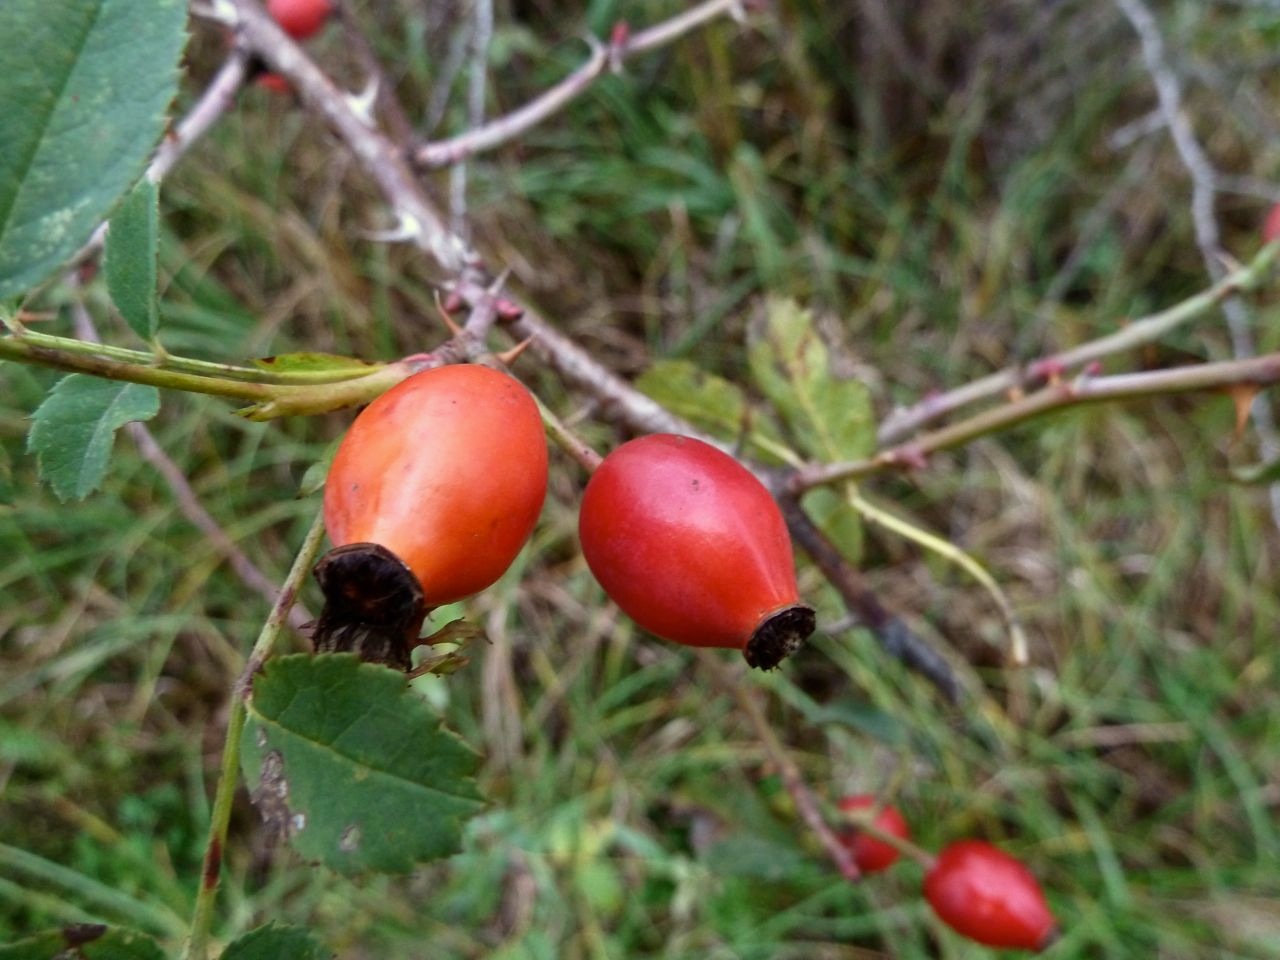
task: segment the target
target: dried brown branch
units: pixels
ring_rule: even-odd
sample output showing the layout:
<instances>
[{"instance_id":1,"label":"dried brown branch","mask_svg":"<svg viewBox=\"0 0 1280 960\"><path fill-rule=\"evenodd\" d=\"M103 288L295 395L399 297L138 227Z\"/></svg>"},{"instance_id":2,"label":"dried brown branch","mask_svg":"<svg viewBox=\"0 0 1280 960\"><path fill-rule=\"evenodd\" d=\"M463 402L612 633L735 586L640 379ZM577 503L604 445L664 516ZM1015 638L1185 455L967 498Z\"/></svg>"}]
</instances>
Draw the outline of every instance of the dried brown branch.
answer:
<instances>
[{"instance_id":1,"label":"dried brown branch","mask_svg":"<svg viewBox=\"0 0 1280 960\"><path fill-rule=\"evenodd\" d=\"M739 14L744 0L706 0L680 14L633 35L629 35L625 28L618 30L607 46L590 36L591 53L587 61L564 79L515 111L452 138L422 145L414 152L414 162L425 168L436 168L456 164L469 157L512 141L560 111L587 91L607 69L618 69L627 59L669 44L722 16Z\"/></svg>"}]
</instances>

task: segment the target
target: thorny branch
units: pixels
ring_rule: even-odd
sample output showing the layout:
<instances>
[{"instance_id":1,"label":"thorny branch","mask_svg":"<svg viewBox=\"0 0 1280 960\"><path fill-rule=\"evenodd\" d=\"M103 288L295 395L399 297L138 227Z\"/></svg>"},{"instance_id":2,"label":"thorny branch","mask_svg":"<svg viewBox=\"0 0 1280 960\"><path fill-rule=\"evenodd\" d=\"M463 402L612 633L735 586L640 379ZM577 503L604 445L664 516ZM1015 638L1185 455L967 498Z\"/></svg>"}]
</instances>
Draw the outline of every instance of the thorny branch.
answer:
<instances>
[{"instance_id":1,"label":"thorny branch","mask_svg":"<svg viewBox=\"0 0 1280 960\"><path fill-rule=\"evenodd\" d=\"M947 661L916 634L896 615L884 608L855 567L849 563L794 499L784 498L781 504L791 534L841 596L851 614L875 634L881 645L887 652L930 681L949 701L958 702L960 695L959 682Z\"/></svg>"},{"instance_id":2,"label":"thorny branch","mask_svg":"<svg viewBox=\"0 0 1280 960\"><path fill-rule=\"evenodd\" d=\"M1032 394L890 448L864 460L807 467L793 473L786 481L786 491L796 495L813 487L890 471L923 467L929 455L966 444L982 436L1007 429L1050 412L1078 405L1244 387L1262 388L1280 382L1280 352L1247 359L1210 363L1154 371L1097 377L1086 374L1072 381L1058 381Z\"/></svg>"},{"instance_id":3,"label":"thorny branch","mask_svg":"<svg viewBox=\"0 0 1280 960\"><path fill-rule=\"evenodd\" d=\"M667 45L724 15L742 16L743 0L707 0L671 18L633 35L622 26L606 46L593 37L588 38L591 48L589 59L568 76L525 105L501 117L452 138L422 145L414 153L414 162L425 168L436 168L458 163L469 157L512 141L563 109L586 92L607 69L617 70L631 57Z\"/></svg>"},{"instance_id":4,"label":"thorny branch","mask_svg":"<svg viewBox=\"0 0 1280 960\"><path fill-rule=\"evenodd\" d=\"M900 443L925 426L969 404L1010 392L1041 385L1052 377L1072 372L1090 363L1158 340L1177 328L1202 316L1215 306L1238 293L1252 289L1268 274L1280 252L1280 244L1270 244L1263 247L1250 263L1224 276L1207 289L1167 309L1133 321L1113 333L1043 358L1032 364L1009 367L942 394L927 398L911 407L896 411L885 418L878 434L878 441L882 448Z\"/></svg>"},{"instance_id":5,"label":"thorny branch","mask_svg":"<svg viewBox=\"0 0 1280 960\"><path fill-rule=\"evenodd\" d=\"M236 26L252 51L262 57L272 69L286 77L297 92L304 106L325 120L377 184L397 216L403 235L428 254L447 277L478 269L477 256L449 228L437 205L425 194L403 154L383 132L352 106L350 100L316 64L285 34L259 4L250 0L230 0L237 19Z\"/></svg>"}]
</instances>

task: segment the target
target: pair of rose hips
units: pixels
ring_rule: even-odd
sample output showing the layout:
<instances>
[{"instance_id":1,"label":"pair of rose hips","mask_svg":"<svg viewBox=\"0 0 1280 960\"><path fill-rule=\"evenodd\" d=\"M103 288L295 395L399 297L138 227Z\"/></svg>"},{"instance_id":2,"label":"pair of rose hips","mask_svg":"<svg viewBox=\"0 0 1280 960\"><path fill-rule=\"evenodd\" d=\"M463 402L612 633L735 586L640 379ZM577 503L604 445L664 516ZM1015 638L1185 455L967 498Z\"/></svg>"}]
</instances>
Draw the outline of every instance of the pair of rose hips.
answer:
<instances>
[{"instance_id":1,"label":"pair of rose hips","mask_svg":"<svg viewBox=\"0 0 1280 960\"><path fill-rule=\"evenodd\" d=\"M540 414L529 392L515 378L483 366L457 364L416 373L374 401L358 416L337 451L324 490L325 527L335 547L315 569L327 601L314 638L319 651L347 650L406 670L427 609L473 595L498 580L532 533L546 493L548 456ZM661 637L687 645L741 649L750 665L771 670L814 630L814 612L799 602L790 541L780 510L764 486L736 460L695 438L653 434L624 444L604 459L590 480L581 503L579 531L586 562L607 593L637 623Z\"/></svg>"},{"instance_id":2,"label":"pair of rose hips","mask_svg":"<svg viewBox=\"0 0 1280 960\"><path fill-rule=\"evenodd\" d=\"M962 935L987 946L1039 951L1049 945L1056 935L1056 923L1040 887L1029 869L1020 861L988 843L976 839L950 843L928 866L923 885L925 898L939 918ZM888 869L899 859L899 850L890 843L855 828L843 832L840 838L864 875ZM895 807L881 806L870 823L880 832L907 842L911 835L906 820ZM878 807L875 797L868 795L845 796L838 805L846 813L864 812Z\"/></svg>"},{"instance_id":3,"label":"pair of rose hips","mask_svg":"<svg viewBox=\"0 0 1280 960\"><path fill-rule=\"evenodd\" d=\"M480 365L454 365L418 372L381 396L358 416L337 450L324 490L324 520L334 547L315 568L327 601L314 635L317 651L346 651L405 670L428 609L467 597L493 584L509 567L535 527L546 493L548 454L538 407L526 388L507 374ZM686 646L740 648L751 665L771 669L814 629L814 612L799 602L790 541L782 514L764 486L735 459L693 438L658 434L627 442L604 459L585 488L579 516L579 535L588 565L609 596L643 628ZM945 848L925 875L925 897L940 917L957 931L986 945L1039 949L1050 939L1055 925L1038 886L1023 864L985 843L965 840ZM846 839L857 864L866 873L886 869L899 858L896 848L861 831ZM901 813L887 806L872 821L881 831L906 840L909 831ZM849 812L874 806L872 797L852 797L840 805Z\"/></svg>"}]
</instances>

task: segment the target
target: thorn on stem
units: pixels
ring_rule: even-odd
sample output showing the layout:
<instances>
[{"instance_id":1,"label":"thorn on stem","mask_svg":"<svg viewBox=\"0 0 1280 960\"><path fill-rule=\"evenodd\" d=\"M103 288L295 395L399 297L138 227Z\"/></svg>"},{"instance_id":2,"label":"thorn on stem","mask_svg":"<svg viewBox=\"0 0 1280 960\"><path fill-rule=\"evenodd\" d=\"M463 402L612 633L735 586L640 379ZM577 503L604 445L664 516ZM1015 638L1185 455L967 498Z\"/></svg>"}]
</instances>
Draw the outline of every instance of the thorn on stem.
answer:
<instances>
[{"instance_id":1,"label":"thorn on stem","mask_svg":"<svg viewBox=\"0 0 1280 960\"><path fill-rule=\"evenodd\" d=\"M437 310L442 321L452 336L457 337L463 333L462 327L457 324L452 315L456 311L465 305L461 297L452 292L446 299L442 300L438 292L435 298Z\"/></svg>"},{"instance_id":2,"label":"thorn on stem","mask_svg":"<svg viewBox=\"0 0 1280 960\"><path fill-rule=\"evenodd\" d=\"M495 355L504 365L511 366L530 345L533 341L535 337L530 336L506 351Z\"/></svg>"}]
</instances>

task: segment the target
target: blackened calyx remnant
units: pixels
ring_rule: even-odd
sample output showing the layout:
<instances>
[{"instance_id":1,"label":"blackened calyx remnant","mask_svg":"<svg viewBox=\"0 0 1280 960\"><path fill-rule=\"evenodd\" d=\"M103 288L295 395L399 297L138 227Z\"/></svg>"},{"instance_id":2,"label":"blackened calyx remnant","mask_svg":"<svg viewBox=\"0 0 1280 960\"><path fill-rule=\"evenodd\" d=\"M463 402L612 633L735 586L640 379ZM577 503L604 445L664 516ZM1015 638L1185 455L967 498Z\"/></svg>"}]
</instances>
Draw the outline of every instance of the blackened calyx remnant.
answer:
<instances>
[{"instance_id":1,"label":"blackened calyx remnant","mask_svg":"<svg viewBox=\"0 0 1280 960\"><path fill-rule=\"evenodd\" d=\"M313 571L327 600L315 627L313 641L316 653L352 652L367 662L380 663L405 671L411 668L410 652L416 644L426 612L422 588L414 574L395 554L378 544L356 543L336 548L324 556Z\"/></svg>"}]
</instances>

